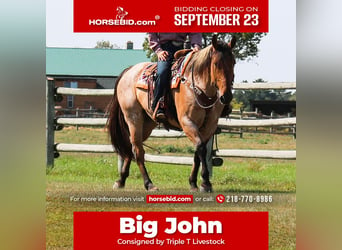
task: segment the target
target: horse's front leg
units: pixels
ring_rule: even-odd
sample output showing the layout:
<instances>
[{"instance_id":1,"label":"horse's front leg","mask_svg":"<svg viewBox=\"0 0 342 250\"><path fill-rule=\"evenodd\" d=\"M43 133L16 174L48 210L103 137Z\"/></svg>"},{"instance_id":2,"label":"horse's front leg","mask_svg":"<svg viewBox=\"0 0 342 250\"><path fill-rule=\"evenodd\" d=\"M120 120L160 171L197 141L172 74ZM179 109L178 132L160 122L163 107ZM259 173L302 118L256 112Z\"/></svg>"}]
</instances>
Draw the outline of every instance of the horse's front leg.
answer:
<instances>
[{"instance_id":1,"label":"horse's front leg","mask_svg":"<svg viewBox=\"0 0 342 250\"><path fill-rule=\"evenodd\" d=\"M202 182L200 189L201 191L206 192L212 192L212 186L209 179L209 172L206 159L207 155L207 150L206 143L202 143L197 147L194 158L194 163L191 174L189 180L190 185L191 187L191 191L196 191L198 190L197 183L197 177L200 163L202 163L202 168L201 172Z\"/></svg>"},{"instance_id":2,"label":"horse's front leg","mask_svg":"<svg viewBox=\"0 0 342 250\"><path fill-rule=\"evenodd\" d=\"M184 116L180 121L184 132L189 138L196 146L196 150L194 158L194 162L191 174L189 180L192 192L197 189L197 176L199 168L200 163L202 163L202 169L201 174L202 178L201 191L212 192L212 186L209 180L209 173L206 158L207 149L206 148L206 142L203 141L199 133L199 129L188 117Z\"/></svg>"},{"instance_id":3,"label":"horse's front leg","mask_svg":"<svg viewBox=\"0 0 342 250\"><path fill-rule=\"evenodd\" d=\"M207 150L206 143L203 143L198 146L197 151L198 156L202 164L202 168L201 172L202 182L200 189L201 191L208 192L213 192L212 187L212 185L209 179L210 176L209 173L207 162Z\"/></svg>"}]
</instances>

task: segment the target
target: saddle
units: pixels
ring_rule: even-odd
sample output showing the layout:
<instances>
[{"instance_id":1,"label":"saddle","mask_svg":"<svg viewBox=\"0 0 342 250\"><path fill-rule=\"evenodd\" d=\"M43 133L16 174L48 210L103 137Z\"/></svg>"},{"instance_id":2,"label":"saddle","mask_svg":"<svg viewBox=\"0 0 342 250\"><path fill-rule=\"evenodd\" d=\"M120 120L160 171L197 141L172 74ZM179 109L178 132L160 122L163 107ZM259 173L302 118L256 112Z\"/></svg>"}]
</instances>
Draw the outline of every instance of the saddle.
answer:
<instances>
[{"instance_id":1,"label":"saddle","mask_svg":"<svg viewBox=\"0 0 342 250\"><path fill-rule=\"evenodd\" d=\"M148 107L150 110L154 99L154 91L157 74L157 63L149 63L144 69L137 82L136 87L137 88L143 89L147 90L148 94ZM176 58L171 67L171 76L170 80L171 84L171 90L179 87L180 80L178 76L182 73L182 68L185 68L183 63L191 58L185 56L193 50L188 49L184 49L176 52L174 57ZM173 102L172 98L169 93L164 99L165 99L164 105L167 111L171 105L171 101Z\"/></svg>"}]
</instances>

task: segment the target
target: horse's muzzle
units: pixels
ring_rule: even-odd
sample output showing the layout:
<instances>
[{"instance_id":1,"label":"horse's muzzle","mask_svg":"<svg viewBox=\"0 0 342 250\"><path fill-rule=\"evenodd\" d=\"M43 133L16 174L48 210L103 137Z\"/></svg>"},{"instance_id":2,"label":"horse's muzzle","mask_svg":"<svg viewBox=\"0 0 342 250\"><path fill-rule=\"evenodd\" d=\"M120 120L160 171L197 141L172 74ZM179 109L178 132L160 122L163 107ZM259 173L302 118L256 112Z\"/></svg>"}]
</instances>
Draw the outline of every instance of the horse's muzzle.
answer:
<instances>
[{"instance_id":1,"label":"horse's muzzle","mask_svg":"<svg viewBox=\"0 0 342 250\"><path fill-rule=\"evenodd\" d=\"M220 102L225 105L229 104L232 100L232 98L233 98L231 93L226 93L220 97Z\"/></svg>"}]
</instances>

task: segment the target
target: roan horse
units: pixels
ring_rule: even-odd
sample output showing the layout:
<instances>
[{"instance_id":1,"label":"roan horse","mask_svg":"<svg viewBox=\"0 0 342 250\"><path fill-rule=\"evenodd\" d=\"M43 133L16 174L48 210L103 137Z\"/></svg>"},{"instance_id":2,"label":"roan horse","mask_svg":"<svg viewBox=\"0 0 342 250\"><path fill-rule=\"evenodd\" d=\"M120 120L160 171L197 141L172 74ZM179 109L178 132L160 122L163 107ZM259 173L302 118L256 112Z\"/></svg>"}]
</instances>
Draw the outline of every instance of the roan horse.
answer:
<instances>
[{"instance_id":1,"label":"roan horse","mask_svg":"<svg viewBox=\"0 0 342 250\"><path fill-rule=\"evenodd\" d=\"M197 179L200 163L202 164L201 174L202 180L201 191L212 192L212 186L210 182L206 159L206 144L213 135L217 127L218 121L225 105L229 105L232 99L232 87L234 76L235 59L232 53L232 49L237 41L234 37L228 44L218 40L215 34L212 39L212 44L205 48L193 54L183 72L182 82L178 88L171 91L176 108L177 118L170 117L168 121L171 125L183 130L187 137L191 140L195 147L194 162L189 180L192 192L198 190ZM157 190L150 179L145 167L143 142L148 138L157 124L152 118L152 111L148 106L148 95L146 90L135 88L139 77L148 63L140 63L123 71L117 80L107 125L113 146L124 161L119 180L115 182L114 188L123 188L129 173L130 163L134 157L143 177L145 188L150 191ZM200 104L196 92L201 91L209 98L216 100L210 106L204 107Z\"/></svg>"}]
</instances>

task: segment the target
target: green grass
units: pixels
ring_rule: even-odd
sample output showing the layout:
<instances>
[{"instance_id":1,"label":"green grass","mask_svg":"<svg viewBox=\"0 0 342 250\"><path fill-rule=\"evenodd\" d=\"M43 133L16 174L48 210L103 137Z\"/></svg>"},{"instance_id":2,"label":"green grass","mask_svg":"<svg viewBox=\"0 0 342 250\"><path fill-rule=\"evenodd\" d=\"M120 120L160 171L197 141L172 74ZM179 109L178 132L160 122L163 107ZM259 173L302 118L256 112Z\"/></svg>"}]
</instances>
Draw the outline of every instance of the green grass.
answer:
<instances>
[{"instance_id":1,"label":"green grass","mask_svg":"<svg viewBox=\"0 0 342 250\"><path fill-rule=\"evenodd\" d=\"M245 160L237 159L230 160L226 159L222 167L215 167L212 179L215 190L223 192L234 191L253 192L257 191L262 192L295 192L295 177L296 170L294 161L243 159ZM88 154L80 154L62 153L61 157L55 161L55 166L52 170L48 171L47 180L70 183L93 183L98 184L114 182L119 176L117 169L117 157L113 154L100 154L96 155ZM179 166L167 164L150 163L146 163L147 169L152 180L161 190L175 189L184 191L188 191L188 177L190 174L191 166ZM137 166L133 161L131 168L130 175L127 181L127 187L137 189L135 190L143 189L141 176Z\"/></svg>"},{"instance_id":2,"label":"green grass","mask_svg":"<svg viewBox=\"0 0 342 250\"><path fill-rule=\"evenodd\" d=\"M231 158L225 158L223 166L214 168L214 174L211 179L215 193L209 194L193 193L194 197L201 196L209 196L214 198L219 193L226 195L272 195L273 199L272 203L229 203L219 204L215 202L187 204L147 204L143 202L138 203L88 202L70 202L71 197L84 197L105 196L109 197L130 196L139 196L144 197L147 193L143 187L143 182L136 164L132 162L131 171L124 190L112 190L113 183L119 177L117 169L117 158L115 154L61 153L60 158L56 159L54 168L47 171L46 200L46 249L72 249L73 235L73 211L204 211L269 211L269 239L270 249L296 249L296 162L291 160L271 160ZM188 178L191 170L191 166L185 166L151 163L147 162L146 166L153 183L161 189L158 193L173 193L189 194ZM244 134L244 138L240 139L238 135L219 135L219 148L288 149L295 149L295 140L290 136L285 136L261 134ZM108 139L102 128L98 130L82 128L78 131L68 128L62 131L56 132L56 142L83 143L93 143L104 144L108 143ZM157 148L166 154L177 155L191 155L193 149L186 138L173 139L151 139L147 141L148 145ZM155 153L151 148L146 150Z\"/></svg>"}]
</instances>

